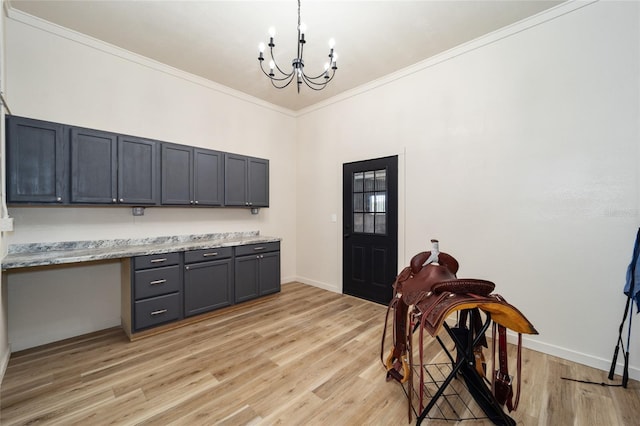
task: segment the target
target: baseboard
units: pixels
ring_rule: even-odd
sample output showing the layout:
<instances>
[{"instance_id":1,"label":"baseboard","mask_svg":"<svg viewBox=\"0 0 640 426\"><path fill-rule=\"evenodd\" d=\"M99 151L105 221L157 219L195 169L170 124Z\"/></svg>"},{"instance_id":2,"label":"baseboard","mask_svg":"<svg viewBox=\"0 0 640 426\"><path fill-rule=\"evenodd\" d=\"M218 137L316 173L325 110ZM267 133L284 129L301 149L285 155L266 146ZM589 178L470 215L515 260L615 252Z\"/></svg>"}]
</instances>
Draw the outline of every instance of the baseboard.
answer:
<instances>
[{"instance_id":1,"label":"baseboard","mask_svg":"<svg viewBox=\"0 0 640 426\"><path fill-rule=\"evenodd\" d=\"M523 336L523 347L563 359L607 372L610 370L613 354L613 347L611 354L612 358L607 359L583 353L566 348L539 341L534 338ZM640 380L640 367L629 365L629 378L636 380ZM618 376L614 380L620 380L624 365L623 363L617 362L616 373ZM517 335L509 333L508 342L517 344ZM621 353L618 357L618 361L624 361L623 357Z\"/></svg>"},{"instance_id":2,"label":"baseboard","mask_svg":"<svg viewBox=\"0 0 640 426\"><path fill-rule=\"evenodd\" d=\"M11 349L10 344L7 348L7 349L0 359L0 386L1 386L10 358L11 353Z\"/></svg>"},{"instance_id":3,"label":"baseboard","mask_svg":"<svg viewBox=\"0 0 640 426\"><path fill-rule=\"evenodd\" d=\"M294 280L301 283L313 286L336 293L342 293L341 289L340 289L334 284L330 284L317 281L304 277L297 276Z\"/></svg>"}]
</instances>

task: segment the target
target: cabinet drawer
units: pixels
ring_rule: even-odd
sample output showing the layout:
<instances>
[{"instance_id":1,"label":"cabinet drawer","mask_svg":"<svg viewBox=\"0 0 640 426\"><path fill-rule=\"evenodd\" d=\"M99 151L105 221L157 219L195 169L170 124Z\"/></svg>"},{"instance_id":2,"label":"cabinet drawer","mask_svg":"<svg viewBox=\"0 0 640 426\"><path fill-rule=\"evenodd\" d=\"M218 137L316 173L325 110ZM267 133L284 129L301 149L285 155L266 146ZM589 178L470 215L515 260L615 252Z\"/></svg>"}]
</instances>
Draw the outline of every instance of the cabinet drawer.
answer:
<instances>
[{"instance_id":1,"label":"cabinet drawer","mask_svg":"<svg viewBox=\"0 0 640 426\"><path fill-rule=\"evenodd\" d=\"M280 242L268 242L270 243L254 244L239 246L235 247L235 255L238 256L248 255L280 250Z\"/></svg>"},{"instance_id":2,"label":"cabinet drawer","mask_svg":"<svg viewBox=\"0 0 640 426\"><path fill-rule=\"evenodd\" d=\"M185 263L190 263L222 259L229 258L232 256L232 247L219 247L217 248L194 250L185 252Z\"/></svg>"},{"instance_id":3,"label":"cabinet drawer","mask_svg":"<svg viewBox=\"0 0 640 426\"><path fill-rule=\"evenodd\" d=\"M153 267L157 267L175 265L179 264L180 260L180 253L166 253L164 254L149 255L143 256L138 256L134 258L134 269L144 269Z\"/></svg>"},{"instance_id":4,"label":"cabinet drawer","mask_svg":"<svg viewBox=\"0 0 640 426\"><path fill-rule=\"evenodd\" d=\"M180 292L166 295L140 301L134 303L135 328L138 330L163 323L179 319L180 317Z\"/></svg>"},{"instance_id":5,"label":"cabinet drawer","mask_svg":"<svg viewBox=\"0 0 640 426\"><path fill-rule=\"evenodd\" d=\"M134 274L134 296L136 300L142 299L169 293L175 292L180 290L180 268L178 264L173 266L163 267L137 271Z\"/></svg>"}]
</instances>

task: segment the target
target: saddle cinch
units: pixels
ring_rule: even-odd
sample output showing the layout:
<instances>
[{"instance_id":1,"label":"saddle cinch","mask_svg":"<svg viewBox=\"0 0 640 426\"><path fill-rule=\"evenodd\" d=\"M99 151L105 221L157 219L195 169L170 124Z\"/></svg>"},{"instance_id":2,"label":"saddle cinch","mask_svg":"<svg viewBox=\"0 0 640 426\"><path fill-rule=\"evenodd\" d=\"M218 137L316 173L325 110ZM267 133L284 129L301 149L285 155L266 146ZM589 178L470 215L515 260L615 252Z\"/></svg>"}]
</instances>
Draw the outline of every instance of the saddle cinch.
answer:
<instances>
[{"instance_id":1,"label":"saddle cinch","mask_svg":"<svg viewBox=\"0 0 640 426\"><path fill-rule=\"evenodd\" d=\"M381 347L381 360L387 371L387 380L395 380L403 384L409 382L405 392L409 400L409 422L412 418L413 362L412 338L419 328L419 348L418 425L423 420L451 380L459 374L463 376L466 385L474 399L492 422L498 425L515 425L515 421L503 412L502 406L506 406L510 412L517 408L520 393L521 345L521 334L538 334L535 328L520 311L498 294L492 294L496 284L489 281L478 279L456 278L459 265L454 257L446 253L439 252L438 241L432 240L433 247L431 251L419 253L412 258L409 266L403 269L394 282L394 296L388 307ZM455 344L457 356L451 374L425 408L424 404L423 331L425 330L446 349L438 335L444 326ZM508 372L507 355L506 328L518 333L517 372L518 385L514 400L511 377ZM493 357L491 383L486 379L486 364L482 348L488 345L484 334L493 320ZM384 349L388 318L391 310L394 310L393 323L393 345L388 356L384 358ZM458 312L458 325L451 329L445 321L454 312ZM495 364L496 329L499 335L499 366ZM483 324L480 311L484 313L486 319Z\"/></svg>"}]
</instances>

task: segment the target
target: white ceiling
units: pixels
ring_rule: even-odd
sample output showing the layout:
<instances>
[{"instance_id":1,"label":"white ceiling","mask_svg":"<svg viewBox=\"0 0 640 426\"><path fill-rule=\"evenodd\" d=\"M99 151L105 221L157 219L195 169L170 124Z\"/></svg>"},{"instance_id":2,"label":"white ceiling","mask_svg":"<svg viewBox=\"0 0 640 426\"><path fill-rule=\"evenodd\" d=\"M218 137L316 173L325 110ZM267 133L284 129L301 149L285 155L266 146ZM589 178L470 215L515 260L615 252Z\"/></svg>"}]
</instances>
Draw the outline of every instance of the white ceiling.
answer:
<instances>
[{"instance_id":1,"label":"white ceiling","mask_svg":"<svg viewBox=\"0 0 640 426\"><path fill-rule=\"evenodd\" d=\"M275 89L261 72L257 58L259 42L268 42L267 30L271 25L276 28L274 55L283 69L289 68L296 50L297 0L270 1L68 0L9 0L10 7L90 36L286 108L298 110L421 61L437 54L555 6L564 0L499 0L346 1L303 0L301 8L302 20L307 26L304 60L307 74L318 75L327 59L329 38L335 38L339 68L333 81L322 91L313 91L303 86L299 95L294 84L282 90Z\"/></svg>"}]
</instances>

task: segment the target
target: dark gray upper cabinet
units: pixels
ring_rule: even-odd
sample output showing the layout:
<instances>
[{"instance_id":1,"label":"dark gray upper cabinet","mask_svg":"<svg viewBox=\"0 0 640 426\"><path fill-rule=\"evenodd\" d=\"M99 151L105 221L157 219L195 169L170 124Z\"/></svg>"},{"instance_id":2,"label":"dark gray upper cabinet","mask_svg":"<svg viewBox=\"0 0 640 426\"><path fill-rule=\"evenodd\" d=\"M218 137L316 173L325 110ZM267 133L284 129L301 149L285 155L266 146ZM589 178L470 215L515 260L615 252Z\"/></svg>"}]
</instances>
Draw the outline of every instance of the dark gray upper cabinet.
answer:
<instances>
[{"instance_id":1,"label":"dark gray upper cabinet","mask_svg":"<svg viewBox=\"0 0 640 426\"><path fill-rule=\"evenodd\" d=\"M71 131L71 203L86 203L109 204L117 202L117 135L96 130L77 128L73 127Z\"/></svg>"},{"instance_id":2,"label":"dark gray upper cabinet","mask_svg":"<svg viewBox=\"0 0 640 426\"><path fill-rule=\"evenodd\" d=\"M160 147L157 141L130 136L118 136L118 203L141 205L152 205L159 204L160 170Z\"/></svg>"},{"instance_id":3,"label":"dark gray upper cabinet","mask_svg":"<svg viewBox=\"0 0 640 426\"><path fill-rule=\"evenodd\" d=\"M269 164L268 160L249 157L249 175L248 173L249 200L250 205L254 207L269 207Z\"/></svg>"},{"instance_id":4,"label":"dark gray upper cabinet","mask_svg":"<svg viewBox=\"0 0 640 426\"><path fill-rule=\"evenodd\" d=\"M161 203L169 205L186 205L193 204L193 181L192 177L193 161L193 148L185 146L170 144L162 144L162 159L161 163L162 173L161 185L162 189Z\"/></svg>"},{"instance_id":5,"label":"dark gray upper cabinet","mask_svg":"<svg viewBox=\"0 0 640 426\"><path fill-rule=\"evenodd\" d=\"M193 173L194 203L200 205L218 206L223 204L224 178L224 154L221 152L197 148L194 148Z\"/></svg>"},{"instance_id":6,"label":"dark gray upper cabinet","mask_svg":"<svg viewBox=\"0 0 640 426\"><path fill-rule=\"evenodd\" d=\"M263 207L268 207L269 203L269 164L268 160L249 157L233 154L225 154L225 205L230 206Z\"/></svg>"},{"instance_id":7,"label":"dark gray upper cabinet","mask_svg":"<svg viewBox=\"0 0 640 426\"><path fill-rule=\"evenodd\" d=\"M269 207L269 160L262 159L136 137L15 116L7 116L7 202L12 203L46 204L129 205L137 206L158 205L177 205Z\"/></svg>"},{"instance_id":8,"label":"dark gray upper cabinet","mask_svg":"<svg viewBox=\"0 0 640 426\"><path fill-rule=\"evenodd\" d=\"M216 151L165 143L162 147L162 192L161 203L167 205L188 205L215 206L222 205L223 183L223 154Z\"/></svg>"},{"instance_id":9,"label":"dark gray upper cabinet","mask_svg":"<svg viewBox=\"0 0 640 426\"><path fill-rule=\"evenodd\" d=\"M68 178L67 174L68 148L67 140L64 136L64 126L60 124L13 116L9 116L7 120L7 135L6 139L7 161L7 202L62 203L68 202Z\"/></svg>"}]
</instances>

